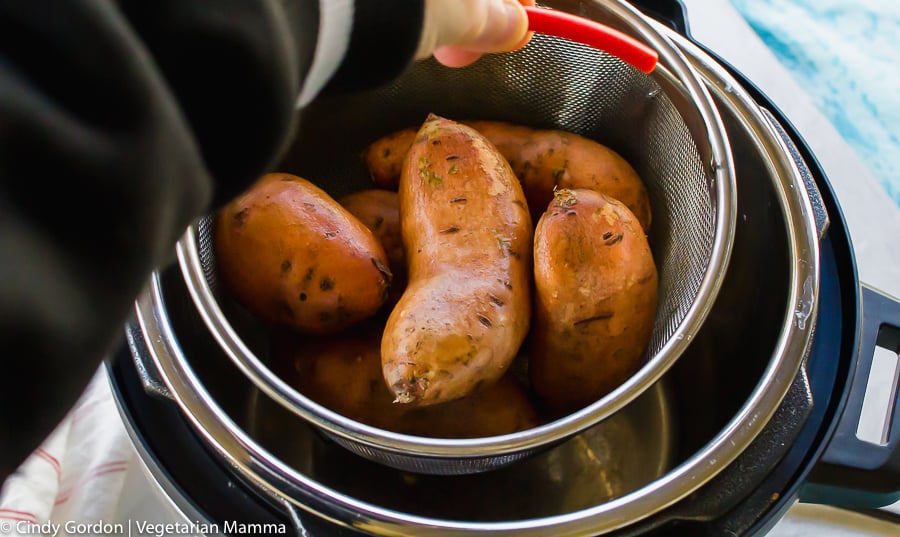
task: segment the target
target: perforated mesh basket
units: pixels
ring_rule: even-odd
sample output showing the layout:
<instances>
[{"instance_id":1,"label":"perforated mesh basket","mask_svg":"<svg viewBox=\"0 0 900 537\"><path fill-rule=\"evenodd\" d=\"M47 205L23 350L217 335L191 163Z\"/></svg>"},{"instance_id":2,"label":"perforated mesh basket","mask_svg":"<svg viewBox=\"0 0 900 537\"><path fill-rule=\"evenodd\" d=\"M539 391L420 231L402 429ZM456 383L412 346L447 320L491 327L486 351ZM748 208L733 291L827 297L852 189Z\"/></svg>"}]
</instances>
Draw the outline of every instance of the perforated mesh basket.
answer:
<instances>
[{"instance_id":1,"label":"perforated mesh basket","mask_svg":"<svg viewBox=\"0 0 900 537\"><path fill-rule=\"evenodd\" d=\"M335 197L372 186L358 154L373 140L396 129L419 125L430 112L454 119L496 119L542 128L557 128L583 135L613 148L631 163L646 184L653 212L650 242L659 273L659 305L644 367L620 387L587 408L537 428L505 436L460 440L412 437L375 429L331 412L296 392L266 367L259 325L232 313L227 297L218 293L210 216L190 229L178 246L179 260L191 293L210 330L237 365L262 391L330 435L335 441L363 456L398 468L427 473L448 474L479 472L507 464L566 439L609 416L646 390L673 364L702 324L724 277L734 231L735 180L724 127L705 88L673 46L624 2L568 1L548 2L551 6L607 24L646 43L659 52L660 64L649 76L606 54L562 39L538 35L520 52L487 56L465 69L448 69L433 61L419 63L392 85L369 92L321 100L303 112L301 130L281 169L311 179Z\"/></svg>"}]
</instances>

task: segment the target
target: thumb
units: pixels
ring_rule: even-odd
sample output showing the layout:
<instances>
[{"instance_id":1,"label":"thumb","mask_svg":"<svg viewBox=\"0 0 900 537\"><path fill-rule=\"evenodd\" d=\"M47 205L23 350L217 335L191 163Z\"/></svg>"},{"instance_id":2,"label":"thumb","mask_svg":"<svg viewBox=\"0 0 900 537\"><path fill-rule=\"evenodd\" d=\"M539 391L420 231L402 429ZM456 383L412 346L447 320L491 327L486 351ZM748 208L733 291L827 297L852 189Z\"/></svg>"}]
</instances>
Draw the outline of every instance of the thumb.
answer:
<instances>
[{"instance_id":1,"label":"thumb","mask_svg":"<svg viewBox=\"0 0 900 537\"><path fill-rule=\"evenodd\" d=\"M424 26L417 57L424 58L439 50L446 52L446 49L471 56L473 61L482 53L510 51L522 46L526 43L528 19L522 4L533 5L535 0L426 0Z\"/></svg>"}]
</instances>

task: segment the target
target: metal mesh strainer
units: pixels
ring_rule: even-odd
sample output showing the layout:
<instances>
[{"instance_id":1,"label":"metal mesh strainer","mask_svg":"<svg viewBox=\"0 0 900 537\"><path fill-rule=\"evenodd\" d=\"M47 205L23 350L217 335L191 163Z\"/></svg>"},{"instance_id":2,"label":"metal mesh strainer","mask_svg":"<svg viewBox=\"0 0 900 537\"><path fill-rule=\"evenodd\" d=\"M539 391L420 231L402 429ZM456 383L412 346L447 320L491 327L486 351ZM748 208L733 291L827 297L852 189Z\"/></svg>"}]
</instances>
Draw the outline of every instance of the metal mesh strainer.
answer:
<instances>
[{"instance_id":1,"label":"metal mesh strainer","mask_svg":"<svg viewBox=\"0 0 900 537\"><path fill-rule=\"evenodd\" d=\"M620 152L635 168L646 184L654 214L650 240L659 273L659 302L655 326L643 368L620 387L592 405L566 417L528 431L498 437L458 440L411 437L373 428L331 412L293 390L265 366L263 347L248 343L257 340L261 327L229 312L228 297L217 294L210 216L190 229L178 246L179 260L192 295L210 330L237 365L263 392L329 434L335 441L363 456L399 468L427 473L454 474L482 471L510 463L563 440L611 415L651 386L673 364L702 324L724 277L734 229L735 181L725 131L709 96L680 53L629 5L615 1L565 0L547 4L607 24L652 46L660 55L659 67L649 76L602 52L557 38L538 35L520 52L486 57L466 69L447 69L432 61L419 64L391 86L360 94L324 99L304 111L302 129L281 168L316 182L335 197L372 186L358 154L368 143L393 130L420 124L429 112L456 119L496 119L538 127L564 129L596 140Z\"/></svg>"}]
</instances>

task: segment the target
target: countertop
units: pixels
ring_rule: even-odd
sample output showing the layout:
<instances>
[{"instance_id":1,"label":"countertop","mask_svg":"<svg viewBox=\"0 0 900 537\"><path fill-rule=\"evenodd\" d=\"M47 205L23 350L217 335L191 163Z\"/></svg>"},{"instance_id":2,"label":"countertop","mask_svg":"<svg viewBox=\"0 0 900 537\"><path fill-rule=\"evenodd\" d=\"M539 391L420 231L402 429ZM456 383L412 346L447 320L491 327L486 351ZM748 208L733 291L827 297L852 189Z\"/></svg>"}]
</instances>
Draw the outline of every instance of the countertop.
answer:
<instances>
[{"instance_id":1,"label":"countertop","mask_svg":"<svg viewBox=\"0 0 900 537\"><path fill-rule=\"evenodd\" d=\"M690 32L695 39L708 47L741 72L775 102L804 137L825 170L838 198L850 231L861 281L896 297L900 297L900 249L895 246L900 238L900 207L871 173L868 166L848 144L831 121L816 105L791 72L786 68L730 2L721 0L682 0L690 17Z\"/></svg>"}]
</instances>

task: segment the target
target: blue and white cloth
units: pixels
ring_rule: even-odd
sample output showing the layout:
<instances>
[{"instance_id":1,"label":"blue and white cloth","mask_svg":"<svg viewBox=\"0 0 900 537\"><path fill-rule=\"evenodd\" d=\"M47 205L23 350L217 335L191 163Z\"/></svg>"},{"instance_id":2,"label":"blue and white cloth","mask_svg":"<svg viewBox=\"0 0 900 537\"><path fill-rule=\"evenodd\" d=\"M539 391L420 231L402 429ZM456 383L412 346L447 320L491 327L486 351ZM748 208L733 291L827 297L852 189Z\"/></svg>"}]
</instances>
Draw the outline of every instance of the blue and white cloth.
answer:
<instances>
[{"instance_id":1,"label":"blue and white cloth","mask_svg":"<svg viewBox=\"0 0 900 537\"><path fill-rule=\"evenodd\" d=\"M733 4L786 68L790 70L816 105L830 120L841 135L867 165L871 174L882 184L890 197L900 206L900 59L900 0L730 0Z\"/></svg>"}]
</instances>

